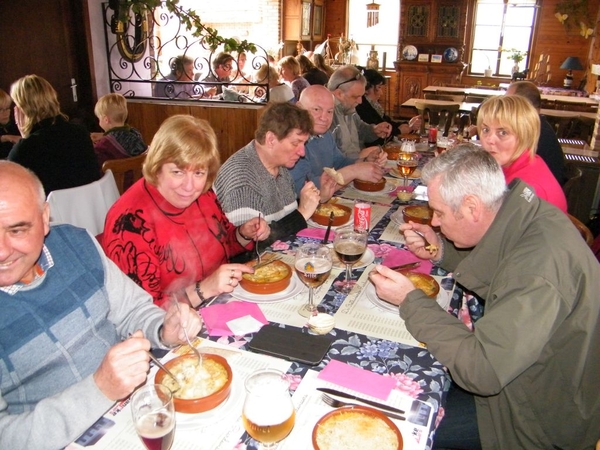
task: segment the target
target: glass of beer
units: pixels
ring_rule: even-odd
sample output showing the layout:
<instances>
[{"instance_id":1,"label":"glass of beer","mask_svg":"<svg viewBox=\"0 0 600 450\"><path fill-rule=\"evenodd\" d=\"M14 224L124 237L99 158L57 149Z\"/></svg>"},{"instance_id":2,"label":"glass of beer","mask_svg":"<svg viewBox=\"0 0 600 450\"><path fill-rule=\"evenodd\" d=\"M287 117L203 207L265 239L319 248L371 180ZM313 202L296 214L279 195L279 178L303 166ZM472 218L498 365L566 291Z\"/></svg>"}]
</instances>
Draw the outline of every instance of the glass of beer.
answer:
<instances>
[{"instance_id":1,"label":"glass of beer","mask_svg":"<svg viewBox=\"0 0 600 450\"><path fill-rule=\"evenodd\" d=\"M298 312L304 317L310 317L318 312L313 300L314 292L314 288L321 286L329 277L332 267L332 261L329 248L325 245L318 243L309 243L301 246L297 249L295 259L295 269L296 273L300 279L309 289L309 294L308 303L302 306Z\"/></svg>"},{"instance_id":2,"label":"glass of beer","mask_svg":"<svg viewBox=\"0 0 600 450\"><path fill-rule=\"evenodd\" d=\"M341 262L345 264L346 268L346 273L345 280L341 287L340 291L347 294L352 290L354 283L352 280L352 267L356 262L360 260L366 250L367 244L367 232L362 230L356 230L349 228L337 229L334 240L334 249Z\"/></svg>"},{"instance_id":3,"label":"glass of beer","mask_svg":"<svg viewBox=\"0 0 600 450\"><path fill-rule=\"evenodd\" d=\"M134 426L140 438L148 450L170 450L174 438L175 418L175 413L172 394L168 388L159 384L151 384L142 387L135 391L131 398L131 408Z\"/></svg>"},{"instance_id":4,"label":"glass of beer","mask_svg":"<svg viewBox=\"0 0 600 450\"><path fill-rule=\"evenodd\" d=\"M448 137L444 136L438 136L437 139L437 154L440 155L446 151L447 151L450 145L450 141Z\"/></svg>"},{"instance_id":5,"label":"glass of beer","mask_svg":"<svg viewBox=\"0 0 600 450\"><path fill-rule=\"evenodd\" d=\"M248 434L260 444L259 448L267 450L276 448L277 444L289 435L295 425L295 410L289 392L289 383L285 378L283 372L273 369L261 369L250 375L245 381L246 395L243 407L242 416L243 425Z\"/></svg>"},{"instance_id":6,"label":"glass of beer","mask_svg":"<svg viewBox=\"0 0 600 450\"><path fill-rule=\"evenodd\" d=\"M408 177L416 170L418 163L418 157L416 152L401 152L397 160L397 166L400 173L404 178L404 186L408 186Z\"/></svg>"}]
</instances>

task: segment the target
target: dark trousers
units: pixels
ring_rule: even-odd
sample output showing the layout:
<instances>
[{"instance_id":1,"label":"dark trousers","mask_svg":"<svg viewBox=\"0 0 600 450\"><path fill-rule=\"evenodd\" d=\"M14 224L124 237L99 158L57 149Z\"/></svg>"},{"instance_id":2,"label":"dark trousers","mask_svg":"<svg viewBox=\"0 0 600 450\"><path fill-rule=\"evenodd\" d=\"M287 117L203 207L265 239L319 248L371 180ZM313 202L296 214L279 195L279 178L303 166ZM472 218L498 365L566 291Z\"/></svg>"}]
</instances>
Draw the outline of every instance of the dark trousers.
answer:
<instances>
[{"instance_id":1,"label":"dark trousers","mask_svg":"<svg viewBox=\"0 0 600 450\"><path fill-rule=\"evenodd\" d=\"M481 446L477 423L475 403L473 395L465 391L453 382L448 393L444 416L435 434L433 450L480 450Z\"/></svg>"}]
</instances>

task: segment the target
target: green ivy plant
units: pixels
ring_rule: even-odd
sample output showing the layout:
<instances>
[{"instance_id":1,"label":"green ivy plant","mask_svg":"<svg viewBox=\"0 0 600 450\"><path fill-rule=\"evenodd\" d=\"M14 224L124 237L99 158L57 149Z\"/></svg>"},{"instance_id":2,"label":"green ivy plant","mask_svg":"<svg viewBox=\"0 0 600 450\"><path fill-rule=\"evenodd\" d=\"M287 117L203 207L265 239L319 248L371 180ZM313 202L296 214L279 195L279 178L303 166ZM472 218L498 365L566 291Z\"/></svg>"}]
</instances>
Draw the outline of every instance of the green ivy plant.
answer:
<instances>
[{"instance_id":1,"label":"green ivy plant","mask_svg":"<svg viewBox=\"0 0 600 450\"><path fill-rule=\"evenodd\" d=\"M163 6L171 13L175 15L188 31L192 31L194 37L202 38L211 50L214 51L222 44L225 52L256 52L256 45L245 40L239 41L233 38L226 38L219 35L217 30L202 23L200 17L197 12L191 9L184 9L179 6L179 0L110 0L109 5L112 9L119 12L119 21L125 22L129 20L130 11L136 14L142 15L153 12L155 8Z\"/></svg>"}]
</instances>

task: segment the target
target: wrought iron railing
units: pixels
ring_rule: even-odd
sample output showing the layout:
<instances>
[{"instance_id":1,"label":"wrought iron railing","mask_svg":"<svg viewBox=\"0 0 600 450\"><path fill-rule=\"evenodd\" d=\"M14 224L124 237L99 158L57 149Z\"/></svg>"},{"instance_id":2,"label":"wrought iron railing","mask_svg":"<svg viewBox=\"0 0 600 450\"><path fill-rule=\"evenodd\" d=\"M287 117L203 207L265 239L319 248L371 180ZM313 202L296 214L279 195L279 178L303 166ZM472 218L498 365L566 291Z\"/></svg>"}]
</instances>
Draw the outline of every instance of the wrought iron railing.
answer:
<instances>
[{"instance_id":1,"label":"wrought iron railing","mask_svg":"<svg viewBox=\"0 0 600 450\"><path fill-rule=\"evenodd\" d=\"M226 81L203 81L208 76L217 80L212 64L219 51L212 51L202 38L193 38L176 17L160 7L144 15L130 13L128 22L119 20L119 14L109 7L108 3L102 3L104 21L106 52L109 74L110 90L128 97L145 98L156 98L185 101L201 101L212 102L216 100L229 103L260 103L268 101L268 80L257 80L240 70L239 55L232 60L232 73L238 74L234 80ZM193 79L184 77L187 81L175 80L176 57L189 57L193 63ZM247 54L247 62L255 73L261 65L269 63L268 53L261 47L256 45L257 51L252 54ZM211 95L216 87L224 92L217 95Z\"/></svg>"}]
</instances>

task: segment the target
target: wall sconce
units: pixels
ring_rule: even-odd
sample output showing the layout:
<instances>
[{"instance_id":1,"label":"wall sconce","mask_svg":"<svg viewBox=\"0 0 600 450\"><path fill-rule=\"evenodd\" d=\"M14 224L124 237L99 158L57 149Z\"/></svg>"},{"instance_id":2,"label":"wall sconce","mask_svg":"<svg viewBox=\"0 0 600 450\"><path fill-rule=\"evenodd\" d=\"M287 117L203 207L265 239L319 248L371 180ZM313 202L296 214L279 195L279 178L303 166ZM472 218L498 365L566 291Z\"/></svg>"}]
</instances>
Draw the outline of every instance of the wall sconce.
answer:
<instances>
[{"instance_id":1,"label":"wall sconce","mask_svg":"<svg viewBox=\"0 0 600 450\"><path fill-rule=\"evenodd\" d=\"M574 57L570 56L564 61L560 67L560 69L565 69L570 71L565 75L563 87L567 88L571 88L573 80L572 70L583 70L583 67L578 57Z\"/></svg>"},{"instance_id":2,"label":"wall sconce","mask_svg":"<svg viewBox=\"0 0 600 450\"><path fill-rule=\"evenodd\" d=\"M598 76L596 83L596 89L595 94L600 94L600 64L592 64L591 67L591 73L594 75Z\"/></svg>"}]
</instances>

